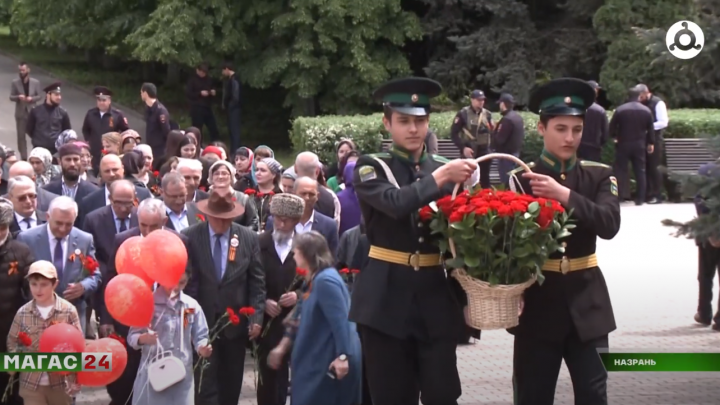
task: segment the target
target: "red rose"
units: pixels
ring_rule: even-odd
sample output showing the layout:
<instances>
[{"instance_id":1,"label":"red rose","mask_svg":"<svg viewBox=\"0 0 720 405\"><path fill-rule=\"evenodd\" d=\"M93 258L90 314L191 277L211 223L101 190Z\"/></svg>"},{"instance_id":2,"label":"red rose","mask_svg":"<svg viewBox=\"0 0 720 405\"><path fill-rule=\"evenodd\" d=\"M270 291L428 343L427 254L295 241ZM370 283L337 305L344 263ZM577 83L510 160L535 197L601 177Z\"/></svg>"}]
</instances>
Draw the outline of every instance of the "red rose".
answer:
<instances>
[{"instance_id":1,"label":"red rose","mask_svg":"<svg viewBox=\"0 0 720 405\"><path fill-rule=\"evenodd\" d=\"M453 207L456 208L466 205L468 202L468 198L463 196L460 196L455 199L452 204Z\"/></svg>"},{"instance_id":2,"label":"red rose","mask_svg":"<svg viewBox=\"0 0 720 405\"><path fill-rule=\"evenodd\" d=\"M246 189L244 192L245 194L250 195L255 195L257 193L256 190L252 189Z\"/></svg>"},{"instance_id":3,"label":"red rose","mask_svg":"<svg viewBox=\"0 0 720 405\"><path fill-rule=\"evenodd\" d=\"M453 203L451 199L451 196L446 196L436 201L436 206L437 204L438 208L444 215L449 216L452 212Z\"/></svg>"},{"instance_id":4,"label":"red rose","mask_svg":"<svg viewBox=\"0 0 720 405\"><path fill-rule=\"evenodd\" d=\"M508 205L503 205L497 209L498 215L501 217L510 217L514 216L514 212L510 206Z\"/></svg>"},{"instance_id":5,"label":"red rose","mask_svg":"<svg viewBox=\"0 0 720 405\"><path fill-rule=\"evenodd\" d=\"M425 206L419 210L419 214L420 218L422 221L427 222L431 220L432 219L433 211L429 206Z\"/></svg>"},{"instance_id":6,"label":"red rose","mask_svg":"<svg viewBox=\"0 0 720 405\"><path fill-rule=\"evenodd\" d=\"M461 222L463 219L463 214L457 211L454 212L453 211L449 217L449 221L450 223Z\"/></svg>"},{"instance_id":7,"label":"red rose","mask_svg":"<svg viewBox=\"0 0 720 405\"><path fill-rule=\"evenodd\" d=\"M490 209L497 210L504 206L505 205L501 202L497 200L491 200L493 201L489 201L488 205Z\"/></svg>"},{"instance_id":8,"label":"red rose","mask_svg":"<svg viewBox=\"0 0 720 405\"><path fill-rule=\"evenodd\" d=\"M474 212L475 212L475 215L482 216L487 215L489 210L488 206L486 204L485 206L481 206L476 208Z\"/></svg>"},{"instance_id":9,"label":"red rose","mask_svg":"<svg viewBox=\"0 0 720 405\"><path fill-rule=\"evenodd\" d=\"M541 229L545 229L553 223L554 217L554 211L549 207L542 207L538 216L536 220Z\"/></svg>"},{"instance_id":10,"label":"red rose","mask_svg":"<svg viewBox=\"0 0 720 405\"><path fill-rule=\"evenodd\" d=\"M462 214L462 215L466 215L474 212L475 208L475 206L471 205L464 205L462 206L455 211Z\"/></svg>"},{"instance_id":11,"label":"red rose","mask_svg":"<svg viewBox=\"0 0 720 405\"><path fill-rule=\"evenodd\" d=\"M509 206L514 212L519 213L524 213L527 211L528 205L525 201L516 200L511 202L510 202Z\"/></svg>"},{"instance_id":12,"label":"red rose","mask_svg":"<svg viewBox=\"0 0 720 405\"><path fill-rule=\"evenodd\" d=\"M86 257L84 261L83 260L83 265L91 275L95 273L99 266L98 262L94 259L91 257Z\"/></svg>"},{"instance_id":13,"label":"red rose","mask_svg":"<svg viewBox=\"0 0 720 405\"><path fill-rule=\"evenodd\" d=\"M156 170L157 171L153 171L154 178L155 177L159 177L160 173L160 172Z\"/></svg>"},{"instance_id":14,"label":"red rose","mask_svg":"<svg viewBox=\"0 0 720 405\"><path fill-rule=\"evenodd\" d=\"M551 208L556 212L560 213L564 213L565 211L564 207L558 202L554 200L552 200L551 203Z\"/></svg>"}]
</instances>

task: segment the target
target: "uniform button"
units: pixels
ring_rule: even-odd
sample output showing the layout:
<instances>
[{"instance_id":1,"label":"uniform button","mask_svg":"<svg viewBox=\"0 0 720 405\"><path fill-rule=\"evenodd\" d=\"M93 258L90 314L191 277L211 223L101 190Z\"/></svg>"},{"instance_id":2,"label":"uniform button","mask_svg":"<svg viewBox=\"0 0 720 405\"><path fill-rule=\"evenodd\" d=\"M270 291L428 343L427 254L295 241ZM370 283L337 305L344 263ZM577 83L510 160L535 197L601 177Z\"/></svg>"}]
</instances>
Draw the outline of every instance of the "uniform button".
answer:
<instances>
[{"instance_id":1,"label":"uniform button","mask_svg":"<svg viewBox=\"0 0 720 405\"><path fill-rule=\"evenodd\" d=\"M424 242L424 238L422 237L421 236L418 240L418 242L422 243Z\"/></svg>"},{"instance_id":2,"label":"uniform button","mask_svg":"<svg viewBox=\"0 0 720 405\"><path fill-rule=\"evenodd\" d=\"M564 248L568 247L567 246L567 243L565 242L564 242L560 245Z\"/></svg>"},{"instance_id":3,"label":"uniform button","mask_svg":"<svg viewBox=\"0 0 720 405\"><path fill-rule=\"evenodd\" d=\"M566 175L565 174L561 174L561 176L560 176L562 180L565 180L566 179Z\"/></svg>"},{"instance_id":4,"label":"uniform button","mask_svg":"<svg viewBox=\"0 0 720 405\"><path fill-rule=\"evenodd\" d=\"M422 179L418 178L417 177L416 182L421 180Z\"/></svg>"},{"instance_id":5,"label":"uniform button","mask_svg":"<svg viewBox=\"0 0 720 405\"><path fill-rule=\"evenodd\" d=\"M422 222L420 222L416 225L420 228L422 228L423 225Z\"/></svg>"}]
</instances>

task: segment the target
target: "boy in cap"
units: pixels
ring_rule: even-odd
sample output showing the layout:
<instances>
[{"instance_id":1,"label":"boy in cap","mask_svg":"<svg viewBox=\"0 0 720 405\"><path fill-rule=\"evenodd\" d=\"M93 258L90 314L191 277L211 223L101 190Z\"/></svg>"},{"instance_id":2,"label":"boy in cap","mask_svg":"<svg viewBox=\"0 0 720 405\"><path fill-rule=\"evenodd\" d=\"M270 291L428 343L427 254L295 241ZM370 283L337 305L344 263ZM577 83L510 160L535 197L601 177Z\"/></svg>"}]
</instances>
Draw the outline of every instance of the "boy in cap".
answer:
<instances>
[{"instance_id":1,"label":"boy in cap","mask_svg":"<svg viewBox=\"0 0 720 405\"><path fill-rule=\"evenodd\" d=\"M523 169L519 168L512 172L511 183L536 197L558 200L567 211L572 210L577 226L563 242L564 253L553 253L542 269L545 279L542 287L535 284L524 292L524 303L518 326L508 331L515 335L514 350L514 389L516 405L553 405L555 396L555 389L562 361L567 364L573 383L576 404L607 405L607 373L596 350L608 347L608 335L616 326L607 286L595 256L596 238L611 239L620 231L620 215L617 182L610 167L600 163L578 160L576 154L582 138L584 115L595 99L595 92L586 82L570 78L551 81L532 93L529 105L530 110L540 115L538 130L544 141L544 148L539 159L531 165L533 172L515 176Z\"/></svg>"},{"instance_id":2,"label":"boy in cap","mask_svg":"<svg viewBox=\"0 0 720 405\"><path fill-rule=\"evenodd\" d=\"M27 278L33 299L18 310L7 338L7 344L8 352L38 352L40 338L44 330L56 323L68 323L82 331L77 311L74 305L57 295L54 290L58 284L58 276L54 265L48 261L41 260L33 263L28 270ZM79 391L79 387L74 384L74 375L63 376L56 373L30 372L20 374L20 395L23 399L25 405L70 405L73 400L71 396ZM29 337L29 345L24 340Z\"/></svg>"},{"instance_id":3,"label":"boy in cap","mask_svg":"<svg viewBox=\"0 0 720 405\"><path fill-rule=\"evenodd\" d=\"M30 138L34 147L42 147L47 149L53 155L57 152L55 142L59 134L63 131L72 129L69 115L65 109L60 106L61 100L61 82L56 82L43 89L46 93L46 99L42 106L38 106L32 109L28 117L27 126L27 133Z\"/></svg>"},{"instance_id":4,"label":"boy in cap","mask_svg":"<svg viewBox=\"0 0 720 405\"><path fill-rule=\"evenodd\" d=\"M367 238L370 244L369 260L354 284L349 319L357 323L362 343L370 392L374 405L416 404L421 393L425 404L455 404L461 393L455 353L458 340L465 328L462 308L457 304L467 299L455 280L445 275L439 251L428 228L420 219L419 210L429 203L451 193L457 183L477 183L477 163L468 159L448 160L436 155L427 155L424 143L428 129L431 98L440 94L442 89L439 83L425 78L409 78L391 81L375 91L374 98L383 103L385 129L391 134L393 143L388 152L362 156L357 160L353 181L366 227Z\"/></svg>"},{"instance_id":5,"label":"boy in cap","mask_svg":"<svg viewBox=\"0 0 720 405\"><path fill-rule=\"evenodd\" d=\"M456 115L450 130L450 136L452 141L458 148L462 157L467 158L477 158L490 153L490 136L494 127L492 121L492 113L484 107L486 97L483 91L479 90L473 90L470 96L471 100L471 104L460 110ZM491 161L485 161L480 163L480 182L483 188L487 188L491 187L490 176Z\"/></svg>"}]
</instances>

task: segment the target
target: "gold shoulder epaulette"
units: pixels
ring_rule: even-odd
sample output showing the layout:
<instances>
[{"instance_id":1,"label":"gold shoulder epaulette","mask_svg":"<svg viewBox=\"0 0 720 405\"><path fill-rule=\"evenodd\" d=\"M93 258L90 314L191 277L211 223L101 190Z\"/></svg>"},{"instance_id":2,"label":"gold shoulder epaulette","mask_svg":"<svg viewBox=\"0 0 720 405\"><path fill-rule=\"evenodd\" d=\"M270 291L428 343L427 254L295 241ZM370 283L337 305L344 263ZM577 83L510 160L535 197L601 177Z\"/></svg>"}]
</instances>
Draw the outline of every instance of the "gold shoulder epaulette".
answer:
<instances>
[{"instance_id":1,"label":"gold shoulder epaulette","mask_svg":"<svg viewBox=\"0 0 720 405\"><path fill-rule=\"evenodd\" d=\"M429 155L431 156L433 160L442 163L449 163L451 159L447 159L447 158L440 155L434 154Z\"/></svg>"},{"instance_id":2,"label":"gold shoulder epaulette","mask_svg":"<svg viewBox=\"0 0 720 405\"><path fill-rule=\"evenodd\" d=\"M588 160L582 160L581 159L580 164L585 167L596 167L611 168L610 166L602 163Z\"/></svg>"},{"instance_id":3,"label":"gold shoulder epaulette","mask_svg":"<svg viewBox=\"0 0 720 405\"><path fill-rule=\"evenodd\" d=\"M509 175L518 174L516 173L523 171L524 169L520 166L510 171L508 174ZM527 165L529 168L533 168L535 166L535 162L529 162L531 163L527 163Z\"/></svg>"}]
</instances>

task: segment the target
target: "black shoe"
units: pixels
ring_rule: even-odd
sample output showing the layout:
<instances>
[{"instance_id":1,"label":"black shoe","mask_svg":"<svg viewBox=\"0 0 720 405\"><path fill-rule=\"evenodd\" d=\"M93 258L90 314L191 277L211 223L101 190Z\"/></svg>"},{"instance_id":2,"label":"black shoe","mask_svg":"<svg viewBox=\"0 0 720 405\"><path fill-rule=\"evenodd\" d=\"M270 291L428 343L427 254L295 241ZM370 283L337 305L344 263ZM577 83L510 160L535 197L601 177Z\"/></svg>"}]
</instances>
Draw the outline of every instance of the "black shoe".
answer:
<instances>
[{"instance_id":1,"label":"black shoe","mask_svg":"<svg viewBox=\"0 0 720 405\"><path fill-rule=\"evenodd\" d=\"M711 329L715 331L720 332L720 325L718 323L714 323L711 328Z\"/></svg>"},{"instance_id":2,"label":"black shoe","mask_svg":"<svg viewBox=\"0 0 720 405\"><path fill-rule=\"evenodd\" d=\"M710 317L702 317L700 313L696 313L694 317L694 319L696 322L705 326L710 326L712 322ZM717 322L713 327L714 329L718 327Z\"/></svg>"},{"instance_id":3,"label":"black shoe","mask_svg":"<svg viewBox=\"0 0 720 405\"><path fill-rule=\"evenodd\" d=\"M640 206L644 205L644 202L638 201L636 201L635 204L636 206Z\"/></svg>"}]
</instances>

